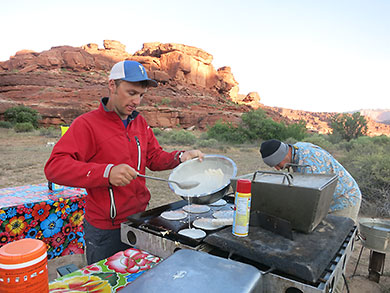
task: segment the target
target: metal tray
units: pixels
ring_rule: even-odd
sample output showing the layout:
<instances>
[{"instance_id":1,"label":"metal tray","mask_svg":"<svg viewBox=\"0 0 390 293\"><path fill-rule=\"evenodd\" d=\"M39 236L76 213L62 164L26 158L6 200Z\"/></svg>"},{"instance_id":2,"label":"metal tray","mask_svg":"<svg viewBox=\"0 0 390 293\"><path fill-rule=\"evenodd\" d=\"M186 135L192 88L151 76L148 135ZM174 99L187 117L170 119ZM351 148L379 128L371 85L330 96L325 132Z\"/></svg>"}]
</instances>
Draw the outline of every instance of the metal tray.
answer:
<instances>
[{"instance_id":1,"label":"metal tray","mask_svg":"<svg viewBox=\"0 0 390 293\"><path fill-rule=\"evenodd\" d=\"M256 171L256 172L237 177L231 179L231 185L235 193L238 178L239 179L251 179L252 183L251 194L252 192L251 209L251 222L257 211L286 220L290 222L293 229L306 233L311 233L325 217L329 210L337 183L337 174L313 174L291 173L267 171Z\"/></svg>"}]
</instances>

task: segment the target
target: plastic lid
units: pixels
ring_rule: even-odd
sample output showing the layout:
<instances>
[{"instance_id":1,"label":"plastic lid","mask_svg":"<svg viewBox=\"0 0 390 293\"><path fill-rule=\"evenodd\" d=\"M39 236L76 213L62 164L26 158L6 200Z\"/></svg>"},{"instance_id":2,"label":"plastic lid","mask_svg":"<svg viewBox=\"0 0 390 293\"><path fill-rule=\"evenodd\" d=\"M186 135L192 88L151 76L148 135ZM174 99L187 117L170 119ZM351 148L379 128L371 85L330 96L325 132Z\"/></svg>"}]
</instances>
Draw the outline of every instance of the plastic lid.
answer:
<instances>
[{"instance_id":1,"label":"plastic lid","mask_svg":"<svg viewBox=\"0 0 390 293\"><path fill-rule=\"evenodd\" d=\"M240 179L238 180L237 181L237 189L236 187L237 192L244 193L251 193L251 180L247 179Z\"/></svg>"},{"instance_id":2,"label":"plastic lid","mask_svg":"<svg viewBox=\"0 0 390 293\"><path fill-rule=\"evenodd\" d=\"M8 243L0 248L0 264L17 264L27 262L35 259L43 255L46 251L46 245L43 241L35 239L25 238L27 239L23 239Z\"/></svg>"}]
</instances>

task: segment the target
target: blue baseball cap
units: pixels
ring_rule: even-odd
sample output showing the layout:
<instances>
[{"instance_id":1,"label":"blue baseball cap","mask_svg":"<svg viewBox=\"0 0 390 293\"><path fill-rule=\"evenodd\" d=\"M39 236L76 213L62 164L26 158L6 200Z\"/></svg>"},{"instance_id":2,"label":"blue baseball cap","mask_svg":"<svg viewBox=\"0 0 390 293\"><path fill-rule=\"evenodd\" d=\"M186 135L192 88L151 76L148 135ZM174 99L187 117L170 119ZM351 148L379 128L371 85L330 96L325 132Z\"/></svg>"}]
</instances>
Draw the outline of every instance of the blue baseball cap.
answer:
<instances>
[{"instance_id":1,"label":"blue baseball cap","mask_svg":"<svg viewBox=\"0 0 390 293\"><path fill-rule=\"evenodd\" d=\"M138 62L129 60L125 60L117 63L113 66L110 73L109 80L116 80L118 79L131 82L135 82L146 81L148 82L148 86L157 87L157 82L149 78L148 77L145 69L143 65Z\"/></svg>"}]
</instances>

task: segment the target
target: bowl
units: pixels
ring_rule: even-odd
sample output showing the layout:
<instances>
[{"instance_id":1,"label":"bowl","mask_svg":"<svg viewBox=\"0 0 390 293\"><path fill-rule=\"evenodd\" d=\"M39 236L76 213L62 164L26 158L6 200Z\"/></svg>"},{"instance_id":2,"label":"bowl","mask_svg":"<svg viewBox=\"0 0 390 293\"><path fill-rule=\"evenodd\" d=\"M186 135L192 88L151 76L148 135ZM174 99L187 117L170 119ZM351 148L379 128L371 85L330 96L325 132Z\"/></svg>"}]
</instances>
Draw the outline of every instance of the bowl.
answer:
<instances>
[{"instance_id":1,"label":"bowl","mask_svg":"<svg viewBox=\"0 0 390 293\"><path fill-rule=\"evenodd\" d=\"M374 218L361 218L359 221L359 231L362 238L364 247L368 248L372 250L384 253L390 252L390 220L386 219Z\"/></svg>"},{"instance_id":2,"label":"bowl","mask_svg":"<svg viewBox=\"0 0 390 293\"><path fill-rule=\"evenodd\" d=\"M220 155L205 155L203 161L201 162L196 158L185 162L176 167L170 174L169 179L179 182L188 181L196 181L200 183L199 185L191 189L180 189L176 184L169 183L169 186L174 193L180 196L184 199L196 204L209 204L217 201L225 195L230 186L230 179L236 175L237 171L236 164L228 157Z\"/></svg>"}]
</instances>

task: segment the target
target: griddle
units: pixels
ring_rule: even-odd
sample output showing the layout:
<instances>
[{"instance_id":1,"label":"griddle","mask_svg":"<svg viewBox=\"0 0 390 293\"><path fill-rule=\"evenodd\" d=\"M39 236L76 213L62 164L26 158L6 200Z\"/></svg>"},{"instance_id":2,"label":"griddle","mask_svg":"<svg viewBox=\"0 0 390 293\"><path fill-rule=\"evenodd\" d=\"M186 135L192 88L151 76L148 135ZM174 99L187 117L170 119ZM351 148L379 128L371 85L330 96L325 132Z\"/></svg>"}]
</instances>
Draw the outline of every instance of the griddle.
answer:
<instances>
[{"instance_id":1,"label":"griddle","mask_svg":"<svg viewBox=\"0 0 390 293\"><path fill-rule=\"evenodd\" d=\"M129 221L129 225L164 237L176 241L180 241L180 242L190 246L195 247L202 243L204 238L199 239L195 239L179 234L178 232L183 229L189 228L188 218L181 220L169 220L165 219L160 216L162 212L166 211L181 210L183 206L187 205L189 201L183 200L175 202L126 217ZM203 213L190 213L190 223L192 229L193 227L193 221L201 217L206 217L213 218L212 215L215 211L224 210L229 210L231 205L234 201L233 197L226 195L223 199L227 200L228 205L222 206L210 206L210 211ZM206 232L206 236L224 228L220 228L218 229L209 231L203 230Z\"/></svg>"},{"instance_id":2,"label":"griddle","mask_svg":"<svg viewBox=\"0 0 390 293\"><path fill-rule=\"evenodd\" d=\"M271 268L310 282L315 283L319 278L335 255L348 235L354 227L354 223L352 219L331 215L327 215L324 219L313 232L309 234L293 231L293 241L284 237L271 232L260 227L250 226L248 237L238 237L233 235L231 226L222 229L206 236L204 242L230 253L244 257L252 261L263 264Z\"/></svg>"}]
</instances>

